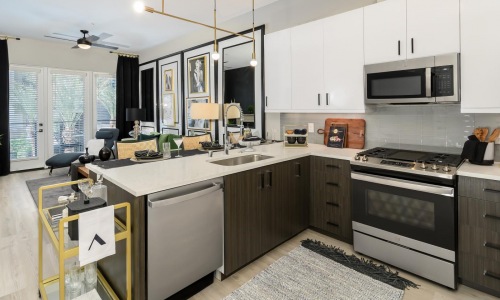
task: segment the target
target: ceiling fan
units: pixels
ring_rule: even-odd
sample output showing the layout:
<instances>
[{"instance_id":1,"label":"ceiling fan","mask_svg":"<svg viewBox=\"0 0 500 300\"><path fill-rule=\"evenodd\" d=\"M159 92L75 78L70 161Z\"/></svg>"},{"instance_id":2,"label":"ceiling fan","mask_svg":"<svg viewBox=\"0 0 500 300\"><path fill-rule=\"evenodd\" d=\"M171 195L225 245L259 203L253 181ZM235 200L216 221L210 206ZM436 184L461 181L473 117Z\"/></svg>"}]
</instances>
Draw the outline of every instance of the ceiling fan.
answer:
<instances>
[{"instance_id":1,"label":"ceiling fan","mask_svg":"<svg viewBox=\"0 0 500 300\"><path fill-rule=\"evenodd\" d=\"M93 46L108 49L117 50L119 46L127 48L128 46L117 44L109 43L103 44L105 43L95 43L99 40L104 40L104 39L112 36L111 34L103 33L98 36L93 35L87 36L90 33L86 30L79 30L84 36L80 38L64 34L56 33L52 34L56 35L73 38L73 39L64 38L55 36L45 35L45 37L63 40L75 42L78 44L71 48L76 49L78 48L83 49L89 49Z\"/></svg>"}]
</instances>

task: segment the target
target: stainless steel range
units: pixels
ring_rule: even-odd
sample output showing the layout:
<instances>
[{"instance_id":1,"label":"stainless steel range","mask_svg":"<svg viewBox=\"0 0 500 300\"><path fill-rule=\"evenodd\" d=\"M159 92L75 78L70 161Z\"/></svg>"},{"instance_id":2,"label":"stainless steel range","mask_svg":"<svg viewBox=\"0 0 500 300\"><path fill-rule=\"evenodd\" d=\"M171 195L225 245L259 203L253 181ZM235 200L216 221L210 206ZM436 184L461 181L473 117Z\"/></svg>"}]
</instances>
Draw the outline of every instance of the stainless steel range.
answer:
<instances>
[{"instance_id":1,"label":"stainless steel range","mask_svg":"<svg viewBox=\"0 0 500 300\"><path fill-rule=\"evenodd\" d=\"M429 152L378 147L358 153L351 163L351 169L353 204L353 226L354 250L454 289L456 288L457 268L457 195L456 172L462 161L460 155L441 152Z\"/></svg>"}]
</instances>

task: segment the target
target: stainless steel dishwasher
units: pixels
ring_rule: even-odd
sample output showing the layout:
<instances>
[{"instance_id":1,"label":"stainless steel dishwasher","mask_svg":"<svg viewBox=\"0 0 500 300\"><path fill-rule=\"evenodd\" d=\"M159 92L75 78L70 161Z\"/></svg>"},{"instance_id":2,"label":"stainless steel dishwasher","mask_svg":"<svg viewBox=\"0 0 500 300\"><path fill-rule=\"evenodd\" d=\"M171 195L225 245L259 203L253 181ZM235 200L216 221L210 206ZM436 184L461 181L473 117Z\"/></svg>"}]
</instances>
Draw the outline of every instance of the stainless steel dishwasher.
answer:
<instances>
[{"instance_id":1,"label":"stainless steel dishwasher","mask_svg":"<svg viewBox=\"0 0 500 300\"><path fill-rule=\"evenodd\" d=\"M147 224L147 281L148 299L165 299L219 268L223 263L223 178L218 178L196 183L148 195Z\"/></svg>"}]
</instances>

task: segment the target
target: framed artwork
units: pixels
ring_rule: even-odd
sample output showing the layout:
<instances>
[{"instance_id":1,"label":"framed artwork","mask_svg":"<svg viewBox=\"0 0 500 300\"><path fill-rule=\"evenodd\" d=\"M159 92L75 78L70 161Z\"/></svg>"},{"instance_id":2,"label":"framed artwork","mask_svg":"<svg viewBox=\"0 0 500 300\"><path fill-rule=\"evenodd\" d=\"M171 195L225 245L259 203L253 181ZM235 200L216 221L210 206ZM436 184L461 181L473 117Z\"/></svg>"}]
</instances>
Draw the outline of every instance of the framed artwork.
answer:
<instances>
[{"instance_id":1,"label":"framed artwork","mask_svg":"<svg viewBox=\"0 0 500 300\"><path fill-rule=\"evenodd\" d=\"M186 114L187 128L189 129L210 130L210 120L196 119L191 119L191 104L194 103L210 103L209 98L210 97L203 97L201 98L190 98L186 99Z\"/></svg>"},{"instance_id":2,"label":"framed artwork","mask_svg":"<svg viewBox=\"0 0 500 300\"><path fill-rule=\"evenodd\" d=\"M163 125L168 126L175 126L176 122L177 122L176 113L176 107L177 109L175 93L167 93L162 95L161 102L161 121Z\"/></svg>"},{"instance_id":3,"label":"framed artwork","mask_svg":"<svg viewBox=\"0 0 500 300\"><path fill-rule=\"evenodd\" d=\"M187 62L188 72L188 97L209 97L209 57L208 53L196 57L188 58Z\"/></svg>"},{"instance_id":4,"label":"framed artwork","mask_svg":"<svg viewBox=\"0 0 500 300\"><path fill-rule=\"evenodd\" d=\"M173 128L162 128L162 134L170 134L179 135L179 129Z\"/></svg>"},{"instance_id":5,"label":"framed artwork","mask_svg":"<svg viewBox=\"0 0 500 300\"><path fill-rule=\"evenodd\" d=\"M168 69L163 71L163 81L164 91L167 92L172 92L174 88L174 84L173 69Z\"/></svg>"},{"instance_id":6,"label":"framed artwork","mask_svg":"<svg viewBox=\"0 0 500 300\"><path fill-rule=\"evenodd\" d=\"M141 126L141 129L140 133L145 134L149 134L155 131L153 126L143 126L145 125Z\"/></svg>"},{"instance_id":7,"label":"framed artwork","mask_svg":"<svg viewBox=\"0 0 500 300\"><path fill-rule=\"evenodd\" d=\"M202 135L207 133L206 131L192 130L188 130L188 136L195 136Z\"/></svg>"}]
</instances>

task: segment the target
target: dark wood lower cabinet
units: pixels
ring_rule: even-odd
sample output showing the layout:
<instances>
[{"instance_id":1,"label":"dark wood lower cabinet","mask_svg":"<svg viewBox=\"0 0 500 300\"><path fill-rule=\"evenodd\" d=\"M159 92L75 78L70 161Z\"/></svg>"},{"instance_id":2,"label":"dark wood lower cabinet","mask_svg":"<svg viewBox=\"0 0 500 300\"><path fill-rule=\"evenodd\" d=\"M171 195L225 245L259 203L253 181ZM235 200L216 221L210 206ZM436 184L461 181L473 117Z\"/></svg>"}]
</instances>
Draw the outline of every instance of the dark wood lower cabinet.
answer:
<instances>
[{"instance_id":1,"label":"dark wood lower cabinet","mask_svg":"<svg viewBox=\"0 0 500 300\"><path fill-rule=\"evenodd\" d=\"M311 159L311 182L310 186L311 190L310 209L310 225L334 237L352 244L352 228L351 205L350 162L345 160L312 156Z\"/></svg>"},{"instance_id":2,"label":"dark wood lower cabinet","mask_svg":"<svg viewBox=\"0 0 500 300\"><path fill-rule=\"evenodd\" d=\"M224 274L229 275L308 227L309 163L309 158L307 157L230 175L224 178L224 194L225 198L224 213Z\"/></svg>"}]
</instances>

